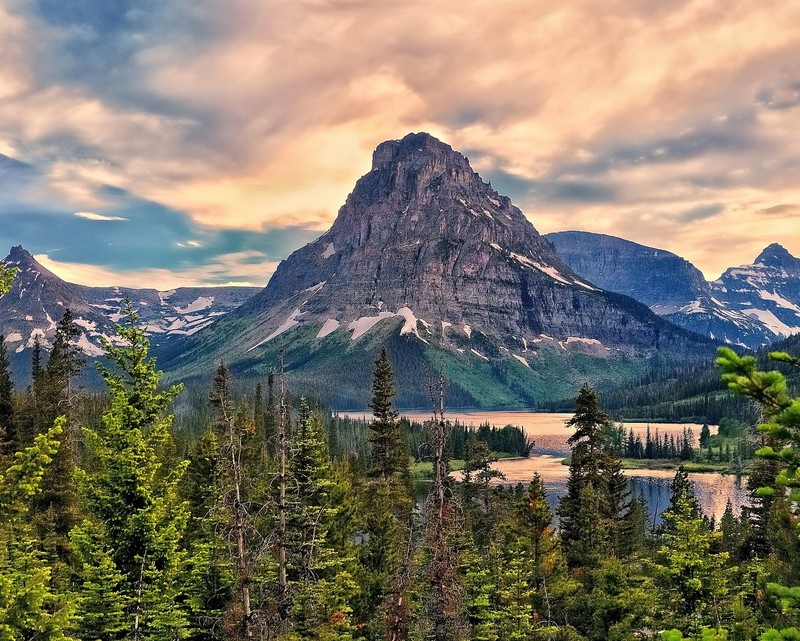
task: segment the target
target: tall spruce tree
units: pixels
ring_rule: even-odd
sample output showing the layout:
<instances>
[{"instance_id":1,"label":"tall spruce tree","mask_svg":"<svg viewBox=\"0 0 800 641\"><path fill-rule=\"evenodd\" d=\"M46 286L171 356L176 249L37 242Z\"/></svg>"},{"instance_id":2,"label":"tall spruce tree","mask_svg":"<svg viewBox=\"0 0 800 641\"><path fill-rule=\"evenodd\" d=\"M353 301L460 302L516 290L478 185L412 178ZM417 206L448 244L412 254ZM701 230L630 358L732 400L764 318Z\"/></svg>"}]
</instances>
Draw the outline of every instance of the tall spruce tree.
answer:
<instances>
[{"instance_id":1,"label":"tall spruce tree","mask_svg":"<svg viewBox=\"0 0 800 641\"><path fill-rule=\"evenodd\" d=\"M371 404L374 419L368 428L369 456L369 479L363 488L362 497L363 528L368 534L367 539L357 552L360 563L359 582L365 587L357 604L357 614L363 618L372 617L374 622L369 635L391 639L405 637L408 624L408 593L411 557L409 550L412 545L411 521L413 504L410 491L408 450L392 400L395 394L393 373L387 352L384 347L375 363Z\"/></svg>"},{"instance_id":2,"label":"tall spruce tree","mask_svg":"<svg viewBox=\"0 0 800 641\"><path fill-rule=\"evenodd\" d=\"M15 419L13 391L14 387L10 369L10 365L4 336L0 333L0 455L8 454L17 450L20 444L17 437Z\"/></svg>"},{"instance_id":3,"label":"tall spruce tree","mask_svg":"<svg viewBox=\"0 0 800 641\"><path fill-rule=\"evenodd\" d=\"M596 392L589 386L584 384L575 399L575 414L566 424L566 428L574 428L574 432L567 441L572 447L571 461L566 494L560 499L559 510L561 539L570 567L595 567L604 556L617 554L620 546L620 533L627 497L627 484L621 472L619 461L607 442L605 436L611 423L609 415L602 410Z\"/></svg>"},{"instance_id":4,"label":"tall spruce tree","mask_svg":"<svg viewBox=\"0 0 800 641\"><path fill-rule=\"evenodd\" d=\"M74 475L78 460L79 440L78 428L75 418L76 391L74 387L74 378L81 370L84 362L75 341L81 334L80 328L75 324L71 311L67 308L57 326L50 357L39 378L37 396L37 410L40 419L46 426L60 416L65 416L65 429L60 447L46 473L42 491L35 499L33 508L34 518L39 536L44 543L58 581L69 581L74 561L72 547L69 541L69 532L80 520L79 500Z\"/></svg>"},{"instance_id":5,"label":"tall spruce tree","mask_svg":"<svg viewBox=\"0 0 800 641\"><path fill-rule=\"evenodd\" d=\"M27 517L30 500L40 491L45 470L57 451L65 420L60 418L50 430L37 436L31 446L16 454L12 464L0 471L0 638L12 640L35 639L50 641L69 641L68 637L73 607L63 595L59 595L52 583L50 568L42 555L39 543Z\"/></svg>"},{"instance_id":6,"label":"tall spruce tree","mask_svg":"<svg viewBox=\"0 0 800 641\"><path fill-rule=\"evenodd\" d=\"M351 558L349 550L334 547L331 542L332 532L340 506L335 504L336 484L324 433L318 416L310 411L306 399L301 397L298 419L292 433L289 464L290 484L293 488L287 507L287 536L289 547L288 577L291 590L291 631L300 638L351 639L353 633L350 603L358 589L350 571Z\"/></svg>"},{"instance_id":7,"label":"tall spruce tree","mask_svg":"<svg viewBox=\"0 0 800 641\"><path fill-rule=\"evenodd\" d=\"M698 514L690 492L682 492L673 498L671 509L665 512L663 517L667 524L666 532L663 536L663 545L659 548L654 566L657 585L660 589L663 602L672 604L673 609L669 616L668 624L693 635L699 634L703 627L721 627L729 611L726 600L729 596L731 571L726 566L728 558L728 552L712 553L722 537L721 533L712 531Z\"/></svg>"},{"instance_id":8,"label":"tall spruce tree","mask_svg":"<svg viewBox=\"0 0 800 641\"><path fill-rule=\"evenodd\" d=\"M254 521L254 516L259 510L255 509L248 492L250 488L245 452L250 435L237 414L231 394L231 373L224 363L220 363L215 372L209 402L214 411L214 431L218 445L218 462L215 467L220 476L217 500L212 509L217 515L215 522L228 546L235 579L234 599L229 610L228 623L232 637L250 639L256 635L256 607L253 586L260 559L260 546L253 542L259 537Z\"/></svg>"},{"instance_id":9,"label":"tall spruce tree","mask_svg":"<svg viewBox=\"0 0 800 641\"><path fill-rule=\"evenodd\" d=\"M80 559L79 576L82 586L78 612L81 638L102 639L176 639L185 636L190 628L185 595L189 587L186 565L187 553L183 546L189 514L188 504L179 498L178 486L188 462L173 459L169 408L180 387L160 388L161 375L148 353L149 341L136 325L137 316L128 303L124 324L117 327L120 342L105 342L106 354L113 367L97 366L110 394L110 409L104 414L101 427L83 429L89 455L88 465L77 470L80 491L87 510L87 518L74 529L71 537Z\"/></svg>"},{"instance_id":10,"label":"tall spruce tree","mask_svg":"<svg viewBox=\"0 0 800 641\"><path fill-rule=\"evenodd\" d=\"M398 413L393 406L392 399L395 394L394 377L386 348L383 347L375 364L372 389L372 398L369 406L373 412L373 420L369 427L368 437L370 448L370 474L385 480L408 468L408 456L398 418Z\"/></svg>"}]
</instances>

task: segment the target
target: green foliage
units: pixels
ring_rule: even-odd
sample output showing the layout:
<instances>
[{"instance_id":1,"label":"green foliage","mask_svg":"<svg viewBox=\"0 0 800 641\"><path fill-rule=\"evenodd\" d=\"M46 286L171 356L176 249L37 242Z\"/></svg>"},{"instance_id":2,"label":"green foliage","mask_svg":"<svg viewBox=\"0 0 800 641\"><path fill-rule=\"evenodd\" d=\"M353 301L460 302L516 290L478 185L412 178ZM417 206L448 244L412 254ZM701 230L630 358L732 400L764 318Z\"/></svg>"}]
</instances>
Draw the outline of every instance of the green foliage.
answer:
<instances>
[{"instance_id":1,"label":"green foliage","mask_svg":"<svg viewBox=\"0 0 800 641\"><path fill-rule=\"evenodd\" d=\"M10 365L4 336L0 333L0 455L14 451L19 444L16 430L13 392L14 386L11 376Z\"/></svg>"},{"instance_id":2,"label":"green foliage","mask_svg":"<svg viewBox=\"0 0 800 641\"><path fill-rule=\"evenodd\" d=\"M58 419L50 430L37 436L31 446L16 454L12 464L0 473L0 638L9 640L44 639L51 641L67 640L73 607L53 589L50 569L44 560L27 517L29 501L40 491L45 472L59 446L59 438L63 432L65 419Z\"/></svg>"},{"instance_id":3,"label":"green foliage","mask_svg":"<svg viewBox=\"0 0 800 641\"><path fill-rule=\"evenodd\" d=\"M159 392L160 373L148 353L148 341L135 324L136 316L128 306L126 324L117 327L121 344L106 343L107 357L116 368L98 367L111 395L110 408L104 415L101 427L83 429L89 456L87 464L77 470L80 492L86 506L87 518L73 530L72 539L81 562L79 576L85 588L79 603L80 632L83 637L112 639L124 628L128 634L155 639L183 638L189 629L184 601L189 581L184 571L188 552L181 546L189 516L188 504L179 498L178 486L188 462L171 460L169 405L179 390L177 386ZM111 616L101 616L106 608Z\"/></svg>"},{"instance_id":4,"label":"green foliage","mask_svg":"<svg viewBox=\"0 0 800 641\"><path fill-rule=\"evenodd\" d=\"M18 268L14 267L9 267L0 263L0 296L1 296L9 292L18 271Z\"/></svg>"},{"instance_id":5,"label":"green foliage","mask_svg":"<svg viewBox=\"0 0 800 641\"><path fill-rule=\"evenodd\" d=\"M375 364L372 391L372 399L369 405L373 412L374 420L369 424L368 437L370 448L370 470L372 475L385 479L391 478L397 474L405 472L408 465L408 451L399 425L398 414L391 403L395 393L393 372L389 361L387 351L383 347Z\"/></svg>"},{"instance_id":6,"label":"green foliage","mask_svg":"<svg viewBox=\"0 0 800 641\"><path fill-rule=\"evenodd\" d=\"M725 552L712 553L722 536L720 532L711 531L703 520L697 514L697 508L690 491L679 490L669 510L665 511L663 517L667 525L662 545L658 551L654 565L655 576L665 602L673 605L676 621L680 620L682 629L698 632L702 626L717 622L723 618L725 603L730 591L730 570L725 567L729 554ZM681 481L672 484L677 488L682 488Z\"/></svg>"},{"instance_id":7,"label":"green foliage","mask_svg":"<svg viewBox=\"0 0 800 641\"><path fill-rule=\"evenodd\" d=\"M623 517L627 507L628 496L627 481L622 473L619 459L615 455L607 440L611 419L601 408L597 394L590 386L584 384L575 400L575 414L566 424L566 428L575 428L574 432L567 441L572 447L566 495L560 500L559 509L562 542L570 567L596 567L604 556L618 554L622 543Z\"/></svg>"}]
</instances>

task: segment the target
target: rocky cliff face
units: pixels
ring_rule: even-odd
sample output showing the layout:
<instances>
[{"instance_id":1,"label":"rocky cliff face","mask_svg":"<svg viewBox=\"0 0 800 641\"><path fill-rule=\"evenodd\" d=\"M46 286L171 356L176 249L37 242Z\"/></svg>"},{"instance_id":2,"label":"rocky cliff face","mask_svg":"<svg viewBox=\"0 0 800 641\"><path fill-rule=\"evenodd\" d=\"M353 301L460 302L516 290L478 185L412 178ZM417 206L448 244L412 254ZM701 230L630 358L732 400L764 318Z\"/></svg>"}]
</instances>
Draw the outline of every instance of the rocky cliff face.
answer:
<instances>
[{"instance_id":1,"label":"rocky cliff face","mask_svg":"<svg viewBox=\"0 0 800 641\"><path fill-rule=\"evenodd\" d=\"M545 237L570 267L578 274L604 289L624 294L638 300L660 314L670 313L698 299L709 296L710 288L702 273L693 265L679 256L667 251L646 246L612 236L578 231L565 231L548 234Z\"/></svg>"},{"instance_id":2,"label":"rocky cliff face","mask_svg":"<svg viewBox=\"0 0 800 641\"><path fill-rule=\"evenodd\" d=\"M676 339L676 333L642 309L603 292L575 274L507 197L499 195L471 169L466 158L428 134L412 134L401 140L382 143L374 152L372 170L359 180L330 230L316 241L295 252L279 266L267 288L245 307L265 312L254 325L262 327L261 337L254 335L254 345L277 331L276 321L333 326L354 331L367 318L392 314L404 317L408 331L424 339L444 327L445 338L452 333L468 335L474 329L496 338L504 347L520 350L545 334L561 342L571 337L600 341L609 348L653 348ZM273 313L282 307L287 316L280 318Z\"/></svg>"},{"instance_id":3,"label":"rocky cliff face","mask_svg":"<svg viewBox=\"0 0 800 641\"><path fill-rule=\"evenodd\" d=\"M606 289L626 294L649 306L652 311L685 328L723 342L755 348L800 331L800 261L778 244L769 245L756 260L756 264L728 269L719 280L709 283L696 268L683 258L664 250L644 246L614 237L586 232L569 231L551 234L546 237L572 269L588 280Z\"/></svg>"},{"instance_id":4,"label":"rocky cliff face","mask_svg":"<svg viewBox=\"0 0 800 641\"><path fill-rule=\"evenodd\" d=\"M137 289L113 287L99 288L82 286L66 282L42 266L24 248L15 246L3 262L19 269L10 293L0 298L0 333L4 334L7 345L12 352L20 353L32 346L37 335L44 349L49 349L57 323L63 315L65 309L69 308L82 332L77 344L87 356L97 356L103 353L101 338L115 339L115 323L120 320L123 300L128 297L140 316L140 323L156 346L171 337L193 334L241 304L259 290L255 288L183 288L162 292L152 289Z\"/></svg>"},{"instance_id":5,"label":"rocky cliff face","mask_svg":"<svg viewBox=\"0 0 800 641\"><path fill-rule=\"evenodd\" d=\"M665 322L631 299L605 292L575 274L508 198L497 193L472 170L466 158L428 134L410 134L401 140L384 142L374 152L372 170L358 181L328 232L281 263L266 288L230 317L198 336L185 359L198 358L210 349L230 355L238 349L242 359L255 358L285 341L308 340L311 353L329 340L352 346L373 332L393 327L419 344L489 361L499 358L534 368L541 349L552 347L562 351L581 350L602 358L621 352L643 354L666 347L680 354L698 349L702 341Z\"/></svg>"}]
</instances>

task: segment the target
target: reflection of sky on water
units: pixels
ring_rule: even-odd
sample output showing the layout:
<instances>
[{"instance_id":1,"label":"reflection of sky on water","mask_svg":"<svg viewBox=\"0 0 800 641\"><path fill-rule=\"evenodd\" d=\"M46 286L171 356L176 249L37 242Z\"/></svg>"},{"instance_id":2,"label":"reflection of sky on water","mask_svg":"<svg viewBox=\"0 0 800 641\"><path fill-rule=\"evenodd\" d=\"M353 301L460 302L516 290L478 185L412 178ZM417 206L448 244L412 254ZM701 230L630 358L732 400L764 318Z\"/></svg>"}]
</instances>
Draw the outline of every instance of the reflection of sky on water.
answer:
<instances>
[{"instance_id":1,"label":"reflection of sky on water","mask_svg":"<svg viewBox=\"0 0 800 641\"><path fill-rule=\"evenodd\" d=\"M499 426L510 424L521 427L527 435L535 440L536 445L533 456L527 459L513 459L498 461L494 466L506 475L506 483L528 483L534 472L538 472L543 479L551 504L555 507L559 497L565 493L568 467L560 463L569 451L566 441L571 432L563 427L573 414L559 413L509 412L453 412L446 415L448 419L477 426L484 422ZM748 499L745 479L738 481L735 476L705 474L690 474L690 478L695 485L695 493L705 514L719 518L724 511L727 500L731 500L734 510L738 513ZM656 514L656 523L660 522L660 513L669 505L671 481L675 473L667 470L630 470L625 473L630 478L632 491L644 493L651 516ZM684 428L691 428L696 442L701 426L696 424L653 424L649 426L654 436L657 429L659 434L682 435ZM644 437L648 423L624 423L625 431L633 427L634 433ZM430 414L422 412L411 412L404 414L413 420L427 420ZM711 426L712 433L716 432L716 426Z\"/></svg>"},{"instance_id":2,"label":"reflection of sky on water","mask_svg":"<svg viewBox=\"0 0 800 641\"><path fill-rule=\"evenodd\" d=\"M508 424L521 427L527 435L535 441L537 453L564 454L569 451L566 441L572 431L565 428L565 423L574 416L569 413L553 413L505 411L489 412L473 411L475 412L450 412L445 414L447 419L476 427L485 422L501 427ZM627 422L622 425L626 433L631 427L635 434L644 439L648 425L654 438L657 431L661 437L665 434L677 437L682 436L685 428L692 429L696 447L702 425L691 423L663 423ZM402 413L412 420L423 421L430 418L430 413L416 411ZM362 414L352 414L358 418L371 418ZM711 425L711 434L716 433L716 426Z\"/></svg>"},{"instance_id":3,"label":"reflection of sky on water","mask_svg":"<svg viewBox=\"0 0 800 641\"><path fill-rule=\"evenodd\" d=\"M519 483L528 484L534 472L538 472L545 485L551 505L557 508L558 498L565 493L568 473L568 466L561 464L561 458L545 455L540 455L525 459L509 459L498 461L494 466L506 475L505 483L514 484ZM728 498L737 514L748 500L746 482L743 478L739 483L736 477L717 474L693 473L688 476L695 486L695 493L705 514L712 515L719 519L724 511ZM656 517L656 524L660 523L660 513L669 505L670 495L670 487L674 472L663 470L630 470L625 472L630 480L631 491L636 493L643 492L651 515Z\"/></svg>"}]
</instances>

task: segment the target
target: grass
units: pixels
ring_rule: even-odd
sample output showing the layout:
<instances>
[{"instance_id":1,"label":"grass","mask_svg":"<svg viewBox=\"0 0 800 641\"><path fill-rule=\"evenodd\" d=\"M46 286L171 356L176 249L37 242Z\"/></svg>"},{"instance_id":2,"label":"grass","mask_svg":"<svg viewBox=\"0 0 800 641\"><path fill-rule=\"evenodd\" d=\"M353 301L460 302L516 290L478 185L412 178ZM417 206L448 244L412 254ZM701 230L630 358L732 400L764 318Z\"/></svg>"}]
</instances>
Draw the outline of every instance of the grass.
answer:
<instances>
[{"instance_id":1,"label":"grass","mask_svg":"<svg viewBox=\"0 0 800 641\"><path fill-rule=\"evenodd\" d=\"M687 472L698 473L736 474L738 470L730 463L724 462L711 463L707 462L683 461L672 459L643 459L621 458L621 466L623 470L658 470L677 471L681 466ZM569 457L562 460L562 465L570 465L570 459Z\"/></svg>"},{"instance_id":2,"label":"grass","mask_svg":"<svg viewBox=\"0 0 800 641\"><path fill-rule=\"evenodd\" d=\"M433 464L429 461L420 461L412 464L411 473L412 480L431 480L433 477ZM463 470L466 462L461 459L453 459L449 461L449 471L458 471ZM516 458L516 455L503 452L497 452L492 454L494 458L501 459Z\"/></svg>"}]
</instances>

